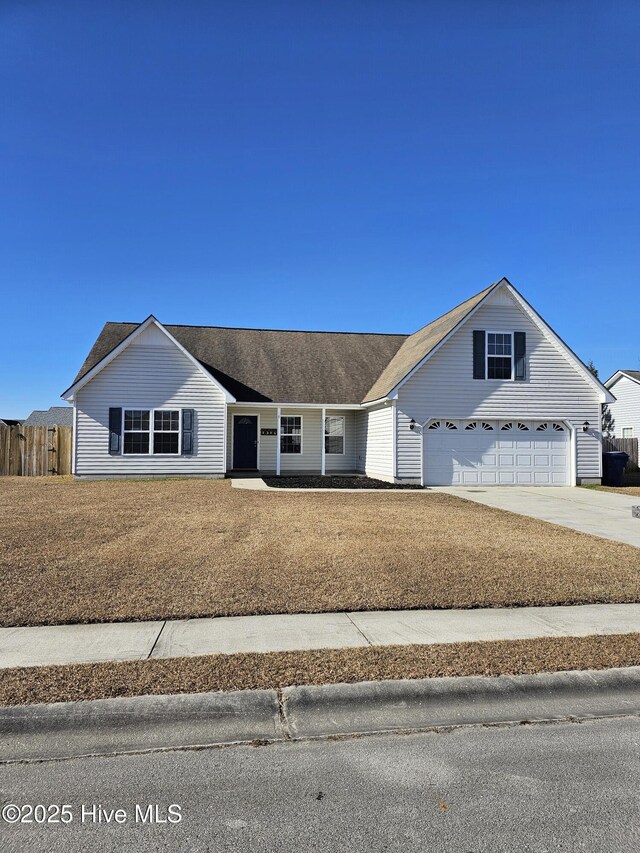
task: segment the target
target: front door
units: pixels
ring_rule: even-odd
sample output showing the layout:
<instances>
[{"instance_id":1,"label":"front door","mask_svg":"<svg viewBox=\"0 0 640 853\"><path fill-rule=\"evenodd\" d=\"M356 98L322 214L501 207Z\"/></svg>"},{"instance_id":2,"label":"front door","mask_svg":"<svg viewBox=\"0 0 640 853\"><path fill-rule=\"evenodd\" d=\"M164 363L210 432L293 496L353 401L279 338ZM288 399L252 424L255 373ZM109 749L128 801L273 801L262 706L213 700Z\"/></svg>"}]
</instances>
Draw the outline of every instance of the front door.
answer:
<instances>
[{"instance_id":1,"label":"front door","mask_svg":"<svg viewBox=\"0 0 640 853\"><path fill-rule=\"evenodd\" d=\"M233 432L233 469L257 470L258 420L258 415L234 415Z\"/></svg>"}]
</instances>

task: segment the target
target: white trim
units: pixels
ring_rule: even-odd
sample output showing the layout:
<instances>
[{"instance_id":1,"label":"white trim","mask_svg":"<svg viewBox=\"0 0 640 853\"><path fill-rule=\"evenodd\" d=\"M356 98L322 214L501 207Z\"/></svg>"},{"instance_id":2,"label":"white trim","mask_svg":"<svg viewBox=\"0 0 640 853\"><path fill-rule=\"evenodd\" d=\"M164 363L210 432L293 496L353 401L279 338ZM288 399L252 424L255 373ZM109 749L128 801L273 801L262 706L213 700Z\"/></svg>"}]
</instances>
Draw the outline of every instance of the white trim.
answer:
<instances>
[{"instance_id":1,"label":"white trim","mask_svg":"<svg viewBox=\"0 0 640 853\"><path fill-rule=\"evenodd\" d=\"M281 407L277 407L276 412L277 421L276 430L276 475L279 476L281 468L280 449L280 429Z\"/></svg>"},{"instance_id":2,"label":"white trim","mask_svg":"<svg viewBox=\"0 0 640 853\"><path fill-rule=\"evenodd\" d=\"M604 383L605 387L609 390L614 385L622 378L626 378L635 383L640 385L640 379L630 376L626 371L618 370Z\"/></svg>"},{"instance_id":3,"label":"white trim","mask_svg":"<svg viewBox=\"0 0 640 853\"><path fill-rule=\"evenodd\" d=\"M397 475L397 398L392 401L392 475L395 482Z\"/></svg>"},{"instance_id":4,"label":"white trim","mask_svg":"<svg viewBox=\"0 0 640 853\"><path fill-rule=\"evenodd\" d=\"M485 333L485 381L499 382L510 381L515 381L515 365L514 342L514 332L486 330ZM510 337L511 345L511 351L510 355L511 365L511 376L509 379L503 378L489 377L489 358L503 358L506 356L492 355L489 354L489 335L501 335Z\"/></svg>"},{"instance_id":5,"label":"white trim","mask_svg":"<svg viewBox=\"0 0 640 853\"><path fill-rule=\"evenodd\" d=\"M77 455L77 408L75 400L73 406L73 413L72 448L71 471L72 475L76 475Z\"/></svg>"},{"instance_id":6,"label":"white trim","mask_svg":"<svg viewBox=\"0 0 640 853\"><path fill-rule=\"evenodd\" d=\"M260 412L245 412L241 414L233 412L232 414L231 449L231 470L260 470ZM234 458L234 437L235 433L234 420L235 417L245 417L246 415L257 417L256 455L256 469L235 469Z\"/></svg>"},{"instance_id":7,"label":"white trim","mask_svg":"<svg viewBox=\"0 0 640 853\"><path fill-rule=\"evenodd\" d=\"M304 452L304 424L303 420L304 416L296 414L290 415L285 414L280 416L280 418L285 417L296 418L300 418L301 423L300 426L300 453L294 453L284 452L280 451L280 453L286 456L291 456L295 457L302 456ZM284 435L285 436L292 436L296 434L292 433L282 433L280 428L280 434L279 438Z\"/></svg>"},{"instance_id":8,"label":"white trim","mask_svg":"<svg viewBox=\"0 0 640 853\"><path fill-rule=\"evenodd\" d=\"M323 406L321 410L321 475L324 476L326 469L326 461L325 434L326 426L325 422L326 410ZM344 417L343 420L343 452L344 450L344 445L345 441L344 436Z\"/></svg>"},{"instance_id":9,"label":"white trim","mask_svg":"<svg viewBox=\"0 0 640 853\"><path fill-rule=\"evenodd\" d=\"M144 406L123 406L121 409L121 441L120 456L130 458L148 457L163 458L178 458L184 456L182 449L182 408L151 408ZM178 439L178 449L176 453L154 453L154 435L156 431L154 427L154 418L155 412L174 412L177 411L179 416ZM126 430L127 433L149 434L149 449L147 453L124 453L125 433L125 411L149 412L149 430ZM158 430L158 432L163 432L174 434L176 430Z\"/></svg>"},{"instance_id":10,"label":"white trim","mask_svg":"<svg viewBox=\"0 0 640 853\"><path fill-rule=\"evenodd\" d=\"M344 415L340 414L326 414L326 410L322 409L322 448L323 456L327 455L332 457L337 456L346 456L346 419ZM343 452L339 453L327 453L325 447L325 439L328 435L325 430L326 428L325 422L326 418L331 418L340 419L342 423ZM322 473L324 474L325 461L323 457L322 463L323 467Z\"/></svg>"},{"instance_id":11,"label":"white trim","mask_svg":"<svg viewBox=\"0 0 640 853\"><path fill-rule=\"evenodd\" d=\"M271 408L275 407L300 409L301 408L321 409L323 407L330 410L348 410L359 411L366 407L360 404L321 403L299 403L282 401L280 402L253 403L249 402L234 402L234 406L259 407Z\"/></svg>"},{"instance_id":12,"label":"white trim","mask_svg":"<svg viewBox=\"0 0 640 853\"><path fill-rule=\"evenodd\" d=\"M224 412L223 429L223 449L224 471L225 476L228 470L228 459L227 455L228 443L228 421L229 411L228 406L225 402Z\"/></svg>"},{"instance_id":13,"label":"white trim","mask_svg":"<svg viewBox=\"0 0 640 853\"><path fill-rule=\"evenodd\" d=\"M601 479L603 475L603 443L602 420L602 406L598 406L598 426L599 444L600 448L598 456L599 462L599 475Z\"/></svg>"},{"instance_id":14,"label":"white trim","mask_svg":"<svg viewBox=\"0 0 640 853\"><path fill-rule=\"evenodd\" d=\"M357 408L367 409L374 406L388 403L388 397L383 397L377 399L373 401L363 403Z\"/></svg>"},{"instance_id":15,"label":"white trim","mask_svg":"<svg viewBox=\"0 0 640 853\"><path fill-rule=\"evenodd\" d=\"M203 366L199 361L180 344L152 314L135 329L116 347L102 359L89 371L60 396L69 402L75 393L90 381L133 342L140 334L153 324L192 362L196 368L212 382L225 397L226 403L236 403L235 399Z\"/></svg>"}]
</instances>

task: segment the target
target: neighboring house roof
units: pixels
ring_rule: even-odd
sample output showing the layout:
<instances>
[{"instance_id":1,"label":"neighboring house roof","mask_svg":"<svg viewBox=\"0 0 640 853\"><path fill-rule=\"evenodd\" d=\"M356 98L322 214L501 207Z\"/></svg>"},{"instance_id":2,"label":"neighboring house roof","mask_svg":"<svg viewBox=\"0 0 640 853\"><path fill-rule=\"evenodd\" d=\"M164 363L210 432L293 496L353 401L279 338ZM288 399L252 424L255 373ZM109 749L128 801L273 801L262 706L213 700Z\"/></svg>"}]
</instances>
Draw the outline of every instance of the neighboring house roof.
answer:
<instances>
[{"instance_id":1,"label":"neighboring house roof","mask_svg":"<svg viewBox=\"0 0 640 853\"><path fill-rule=\"evenodd\" d=\"M8 426L15 426L22 425L23 421L20 419L4 418L0 418L0 424L4 424Z\"/></svg>"},{"instance_id":2,"label":"neighboring house roof","mask_svg":"<svg viewBox=\"0 0 640 853\"><path fill-rule=\"evenodd\" d=\"M609 388L617 382L621 378L624 376L640 384L640 370L618 370L604 383L607 388Z\"/></svg>"},{"instance_id":3,"label":"neighboring house roof","mask_svg":"<svg viewBox=\"0 0 640 853\"><path fill-rule=\"evenodd\" d=\"M26 426L34 426L38 425L47 426L72 426L73 422L73 408L69 406L61 406L59 407L53 406L46 410L34 410L23 423Z\"/></svg>"},{"instance_id":4,"label":"neighboring house roof","mask_svg":"<svg viewBox=\"0 0 640 853\"><path fill-rule=\"evenodd\" d=\"M407 338L364 397L362 402L369 402L386 397L413 369L421 361L451 333L485 298L493 290L505 279L502 279L454 308Z\"/></svg>"},{"instance_id":5,"label":"neighboring house roof","mask_svg":"<svg viewBox=\"0 0 640 853\"><path fill-rule=\"evenodd\" d=\"M407 335L301 331L285 331L218 327L165 325L165 329L192 355L240 402L278 402L344 404L358 404L406 339ZM74 381L73 386L139 327L134 323L107 323L103 329Z\"/></svg>"}]
</instances>

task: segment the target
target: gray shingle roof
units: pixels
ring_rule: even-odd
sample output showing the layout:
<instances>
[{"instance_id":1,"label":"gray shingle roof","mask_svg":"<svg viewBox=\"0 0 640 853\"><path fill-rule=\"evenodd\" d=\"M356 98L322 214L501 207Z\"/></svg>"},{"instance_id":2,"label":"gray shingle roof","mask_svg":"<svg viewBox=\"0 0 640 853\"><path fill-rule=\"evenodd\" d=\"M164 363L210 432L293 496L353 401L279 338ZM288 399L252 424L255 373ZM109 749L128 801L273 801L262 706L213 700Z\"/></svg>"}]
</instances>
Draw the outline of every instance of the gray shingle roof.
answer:
<instances>
[{"instance_id":1,"label":"gray shingle roof","mask_svg":"<svg viewBox=\"0 0 640 853\"><path fill-rule=\"evenodd\" d=\"M217 379L240 402L259 402L353 404L383 398L427 355L497 286L507 280L501 279L410 336L385 334L269 330L200 326L166 325L167 331ZM132 333L140 324L110 322L105 325L73 383L77 382Z\"/></svg>"},{"instance_id":2,"label":"gray shingle roof","mask_svg":"<svg viewBox=\"0 0 640 853\"><path fill-rule=\"evenodd\" d=\"M639 381L640 381L640 370L624 370L620 371L622 372L628 376Z\"/></svg>"},{"instance_id":3,"label":"gray shingle roof","mask_svg":"<svg viewBox=\"0 0 640 853\"><path fill-rule=\"evenodd\" d=\"M24 422L25 426L37 425L50 426L71 426L73 423L73 408L69 406L61 406L59 407L53 406L46 410L34 410Z\"/></svg>"},{"instance_id":4,"label":"gray shingle roof","mask_svg":"<svg viewBox=\"0 0 640 853\"><path fill-rule=\"evenodd\" d=\"M166 330L213 374L237 400L251 402L282 402L344 404L358 403L406 339L407 335L287 331L165 325ZM74 384L137 328L137 323L106 323L75 380Z\"/></svg>"}]
</instances>

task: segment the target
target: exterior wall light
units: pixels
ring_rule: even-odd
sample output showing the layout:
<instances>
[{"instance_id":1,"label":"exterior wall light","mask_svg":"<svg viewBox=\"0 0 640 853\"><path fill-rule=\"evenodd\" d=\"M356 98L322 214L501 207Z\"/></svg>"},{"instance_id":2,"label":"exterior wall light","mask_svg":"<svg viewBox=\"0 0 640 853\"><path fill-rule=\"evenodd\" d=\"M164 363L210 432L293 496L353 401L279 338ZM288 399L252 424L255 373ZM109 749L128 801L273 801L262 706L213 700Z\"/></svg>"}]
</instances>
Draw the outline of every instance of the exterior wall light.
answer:
<instances>
[{"instance_id":1,"label":"exterior wall light","mask_svg":"<svg viewBox=\"0 0 640 853\"><path fill-rule=\"evenodd\" d=\"M589 430L590 425L589 421L585 421L582 428L585 433Z\"/></svg>"},{"instance_id":2,"label":"exterior wall light","mask_svg":"<svg viewBox=\"0 0 640 853\"><path fill-rule=\"evenodd\" d=\"M414 430L416 425L416 421L412 418L409 424L409 430Z\"/></svg>"}]
</instances>

